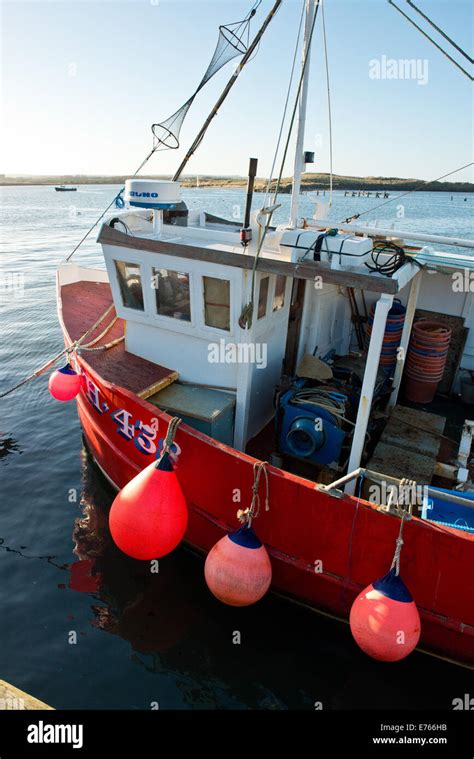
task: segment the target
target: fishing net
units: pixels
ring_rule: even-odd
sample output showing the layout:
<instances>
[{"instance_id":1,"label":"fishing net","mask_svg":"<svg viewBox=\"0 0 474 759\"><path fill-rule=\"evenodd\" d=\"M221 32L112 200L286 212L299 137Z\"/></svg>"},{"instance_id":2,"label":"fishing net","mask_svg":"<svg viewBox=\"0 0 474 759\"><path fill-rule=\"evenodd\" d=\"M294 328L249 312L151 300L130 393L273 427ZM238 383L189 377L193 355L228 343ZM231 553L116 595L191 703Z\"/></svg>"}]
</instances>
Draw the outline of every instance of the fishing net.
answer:
<instances>
[{"instance_id":1,"label":"fishing net","mask_svg":"<svg viewBox=\"0 0 474 759\"><path fill-rule=\"evenodd\" d=\"M196 96L209 80L224 66L234 58L244 55L247 51L250 38L250 22L262 0L258 0L243 20L220 26L218 39L214 53L206 71L201 81L193 94L174 114L163 121L152 125L152 130L154 138L154 147L163 146L170 149L177 149L179 145L179 135L183 122Z\"/></svg>"}]
</instances>

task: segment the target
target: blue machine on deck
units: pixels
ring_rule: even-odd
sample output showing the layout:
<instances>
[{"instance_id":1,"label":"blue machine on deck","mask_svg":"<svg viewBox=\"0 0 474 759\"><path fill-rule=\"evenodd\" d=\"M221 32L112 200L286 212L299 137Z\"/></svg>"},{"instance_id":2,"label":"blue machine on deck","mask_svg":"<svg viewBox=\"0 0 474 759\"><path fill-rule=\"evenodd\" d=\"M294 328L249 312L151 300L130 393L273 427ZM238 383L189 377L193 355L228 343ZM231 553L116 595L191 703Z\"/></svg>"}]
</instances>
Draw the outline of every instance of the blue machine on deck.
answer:
<instances>
[{"instance_id":1,"label":"blue machine on deck","mask_svg":"<svg viewBox=\"0 0 474 759\"><path fill-rule=\"evenodd\" d=\"M301 378L295 380L291 387L279 396L276 416L279 452L300 460L320 465L339 464L341 457L343 446L349 444L358 408L365 364L360 358L344 357L333 364L333 378L327 382L318 382ZM374 401L378 400L386 389L388 378L386 373L380 370L374 393Z\"/></svg>"},{"instance_id":2,"label":"blue machine on deck","mask_svg":"<svg viewBox=\"0 0 474 759\"><path fill-rule=\"evenodd\" d=\"M305 380L298 380L293 387L281 396L279 406L282 417L279 438L280 452L318 464L330 464L339 460L342 445L347 433L341 428L341 419L337 416L338 410L344 408L348 400L347 396L337 392L330 391L323 395L317 389L305 388ZM336 413L332 413L330 409L333 402Z\"/></svg>"}]
</instances>

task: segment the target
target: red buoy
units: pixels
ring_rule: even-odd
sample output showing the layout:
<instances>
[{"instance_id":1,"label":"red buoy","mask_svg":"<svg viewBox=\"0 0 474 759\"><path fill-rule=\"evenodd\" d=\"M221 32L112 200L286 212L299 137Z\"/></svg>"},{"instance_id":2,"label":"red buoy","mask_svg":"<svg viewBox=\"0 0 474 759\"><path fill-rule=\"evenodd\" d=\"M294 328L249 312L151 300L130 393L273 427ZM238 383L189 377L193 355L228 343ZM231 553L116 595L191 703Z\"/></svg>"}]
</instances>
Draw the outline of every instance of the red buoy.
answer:
<instances>
[{"instance_id":1,"label":"red buoy","mask_svg":"<svg viewBox=\"0 0 474 759\"><path fill-rule=\"evenodd\" d=\"M420 637L420 619L418 610L407 588L399 576L391 569L388 574L372 583L360 593L353 603L350 614L350 625L353 637L363 651L375 659L382 661L398 661L406 657L415 649Z\"/></svg>"},{"instance_id":2,"label":"red buoy","mask_svg":"<svg viewBox=\"0 0 474 759\"><path fill-rule=\"evenodd\" d=\"M208 554L205 564L205 578L210 591L223 603L233 606L245 606L257 602L267 591L271 583L272 573L270 559L267 551L251 527L245 525L235 532L225 536L217 542Z\"/></svg>"},{"instance_id":3,"label":"red buoy","mask_svg":"<svg viewBox=\"0 0 474 759\"><path fill-rule=\"evenodd\" d=\"M111 508L109 518L110 530L115 543L126 554L139 560L149 560L162 557L172 551L181 542L187 527L188 513L185 498L167 451L158 462L154 462L144 469L125 486L116 497Z\"/></svg>"},{"instance_id":4,"label":"red buoy","mask_svg":"<svg viewBox=\"0 0 474 759\"><path fill-rule=\"evenodd\" d=\"M69 363L60 369L53 372L50 376L48 385L51 395L56 399L60 401L68 401L74 399L78 394L80 390L82 382L82 376L74 371Z\"/></svg>"}]
</instances>

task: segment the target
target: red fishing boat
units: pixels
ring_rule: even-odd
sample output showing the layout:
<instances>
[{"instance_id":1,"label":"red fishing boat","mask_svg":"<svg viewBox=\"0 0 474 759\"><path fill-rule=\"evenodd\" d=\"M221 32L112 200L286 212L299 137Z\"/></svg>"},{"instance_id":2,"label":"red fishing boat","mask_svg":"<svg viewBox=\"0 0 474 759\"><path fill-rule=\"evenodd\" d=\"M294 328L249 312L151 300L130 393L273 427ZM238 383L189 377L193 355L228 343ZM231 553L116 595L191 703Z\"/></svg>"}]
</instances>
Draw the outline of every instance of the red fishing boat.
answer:
<instances>
[{"instance_id":1,"label":"red fishing boat","mask_svg":"<svg viewBox=\"0 0 474 759\"><path fill-rule=\"evenodd\" d=\"M172 449L176 470L190 512L185 542L204 555L239 524L237 514L258 491L262 504L254 525L272 560L272 589L315 609L347 620L355 597L390 568L396 543L402 574L420 612L422 649L470 666L474 665L474 527L469 462L472 427L455 392L465 371L474 368L472 293L455 291L453 281L472 269L471 257L435 251L431 244L474 247L469 241L300 218L298 214L299 181L303 162L304 111L308 85L308 58L318 3L308 0L301 80L296 93L300 105L291 214L288 223L273 227L271 219L279 198L250 213L256 163L252 161L244 223L229 222L201 211L190 211L180 199L179 170L171 182L127 179L122 211L102 225L99 236L107 271L88 269L69 262L59 267L57 279L58 309L70 362L83 381L76 403L85 440L98 467L118 491L160 454L171 417L182 418ZM421 318L437 324L418 353L413 327ZM411 390L423 404L401 401L404 377L411 366ZM174 135L168 120L154 131L160 145ZM268 478L268 498L264 503L265 485L254 476L262 461ZM249 60L251 44L239 53ZM436 359L436 374L429 374L431 362Z\"/></svg>"}]
</instances>

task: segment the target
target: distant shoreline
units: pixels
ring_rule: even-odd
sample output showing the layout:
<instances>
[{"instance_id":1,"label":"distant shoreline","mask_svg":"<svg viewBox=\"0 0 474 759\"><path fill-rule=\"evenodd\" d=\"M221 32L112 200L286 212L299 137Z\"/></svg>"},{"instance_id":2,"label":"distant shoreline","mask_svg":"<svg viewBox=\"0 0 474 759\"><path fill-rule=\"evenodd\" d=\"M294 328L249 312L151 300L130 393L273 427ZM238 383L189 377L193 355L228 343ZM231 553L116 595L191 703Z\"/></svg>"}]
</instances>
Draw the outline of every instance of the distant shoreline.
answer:
<instances>
[{"instance_id":1,"label":"distant shoreline","mask_svg":"<svg viewBox=\"0 0 474 759\"><path fill-rule=\"evenodd\" d=\"M360 177L333 175L333 189L340 191L401 192L413 190L432 192L474 193L474 183L466 182L433 182L427 185L423 180L389 177ZM46 186L65 185L82 186L102 184L124 184L126 176L65 175L61 176L16 176L0 175L0 186ZM199 176L199 188L245 188L247 181L245 177ZM329 191L329 174L306 173L302 175L301 191ZM291 193L292 182L291 178L282 178L280 185L280 193ZM196 175L182 177L181 186L197 188ZM255 191L263 191L266 186L266 180L257 178L255 185ZM142 176L141 179L164 179L168 177Z\"/></svg>"}]
</instances>

